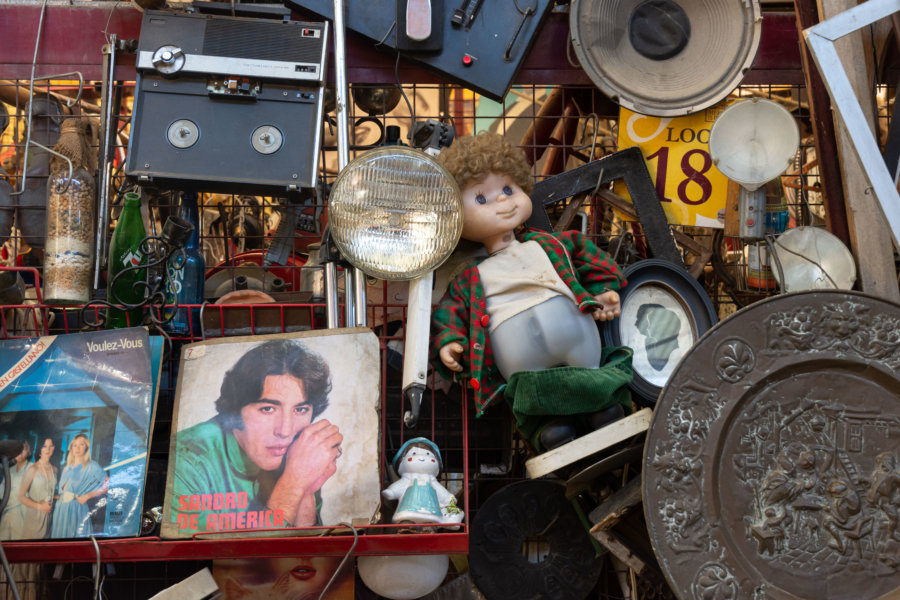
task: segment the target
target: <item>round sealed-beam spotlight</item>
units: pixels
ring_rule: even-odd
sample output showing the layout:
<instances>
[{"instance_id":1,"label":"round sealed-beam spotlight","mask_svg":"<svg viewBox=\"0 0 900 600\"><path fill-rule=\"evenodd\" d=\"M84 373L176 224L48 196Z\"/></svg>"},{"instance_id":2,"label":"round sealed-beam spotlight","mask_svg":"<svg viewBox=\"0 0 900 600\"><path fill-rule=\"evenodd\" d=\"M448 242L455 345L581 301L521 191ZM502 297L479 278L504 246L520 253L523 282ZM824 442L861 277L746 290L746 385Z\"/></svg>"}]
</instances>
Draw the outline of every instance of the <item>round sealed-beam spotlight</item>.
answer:
<instances>
[{"instance_id":1,"label":"round sealed-beam spotlight","mask_svg":"<svg viewBox=\"0 0 900 600\"><path fill-rule=\"evenodd\" d=\"M451 174L433 158L421 151L398 146L390 146L372 150L356 158L342 169L333 186L329 199L329 227L332 237L341 253L352 265L369 275L388 280L415 279L438 267L453 251L462 232L463 210L460 190Z\"/></svg>"}]
</instances>

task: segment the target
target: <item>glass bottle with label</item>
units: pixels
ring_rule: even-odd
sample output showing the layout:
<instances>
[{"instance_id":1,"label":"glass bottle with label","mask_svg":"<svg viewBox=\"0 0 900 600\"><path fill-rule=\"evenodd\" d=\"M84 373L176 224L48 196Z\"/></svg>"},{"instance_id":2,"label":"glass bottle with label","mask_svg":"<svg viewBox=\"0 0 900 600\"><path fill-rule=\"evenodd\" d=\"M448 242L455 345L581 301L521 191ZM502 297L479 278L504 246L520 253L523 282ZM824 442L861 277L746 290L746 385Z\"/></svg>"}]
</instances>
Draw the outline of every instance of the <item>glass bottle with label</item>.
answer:
<instances>
[{"instance_id":1,"label":"glass bottle with label","mask_svg":"<svg viewBox=\"0 0 900 600\"><path fill-rule=\"evenodd\" d=\"M184 248L184 253L177 252L172 255L167 266L166 291L165 295L166 309L165 316L168 317L174 311L174 317L165 325L168 331L177 335L194 335L200 332L199 315L199 306L204 300L205 262L200 246L198 198L197 194L192 192L182 192L181 197L180 217L193 225L193 230Z\"/></svg>"},{"instance_id":2,"label":"glass bottle with label","mask_svg":"<svg viewBox=\"0 0 900 600\"><path fill-rule=\"evenodd\" d=\"M108 265L108 302L115 304L140 304L144 299L147 287L138 283L146 280L146 269L135 269L127 272L117 278L118 274L129 267L145 264L146 258L141 251L141 241L147 236L140 208L141 202L139 194L131 192L125 194L124 207L115 228L110 245ZM126 311L114 308L108 308L105 325L107 329L142 325L143 308Z\"/></svg>"}]
</instances>

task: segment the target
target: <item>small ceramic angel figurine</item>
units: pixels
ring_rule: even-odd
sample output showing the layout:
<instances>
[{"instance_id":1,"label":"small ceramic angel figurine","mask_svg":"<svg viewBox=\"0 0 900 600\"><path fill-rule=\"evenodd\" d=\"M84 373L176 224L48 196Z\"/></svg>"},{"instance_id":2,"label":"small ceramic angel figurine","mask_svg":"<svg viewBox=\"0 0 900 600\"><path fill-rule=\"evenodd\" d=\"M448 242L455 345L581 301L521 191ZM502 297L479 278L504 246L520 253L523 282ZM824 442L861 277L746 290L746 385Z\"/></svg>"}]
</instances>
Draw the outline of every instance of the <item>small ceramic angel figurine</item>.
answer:
<instances>
[{"instance_id":1,"label":"small ceramic angel figurine","mask_svg":"<svg viewBox=\"0 0 900 600\"><path fill-rule=\"evenodd\" d=\"M392 520L394 523L413 522L411 523L458 524L463 520L464 512L457 507L455 497L437 481L437 476L443 466L437 445L424 437L409 439L400 449L394 459L393 465L401 477L382 492L382 497L386 500L400 500Z\"/></svg>"}]
</instances>

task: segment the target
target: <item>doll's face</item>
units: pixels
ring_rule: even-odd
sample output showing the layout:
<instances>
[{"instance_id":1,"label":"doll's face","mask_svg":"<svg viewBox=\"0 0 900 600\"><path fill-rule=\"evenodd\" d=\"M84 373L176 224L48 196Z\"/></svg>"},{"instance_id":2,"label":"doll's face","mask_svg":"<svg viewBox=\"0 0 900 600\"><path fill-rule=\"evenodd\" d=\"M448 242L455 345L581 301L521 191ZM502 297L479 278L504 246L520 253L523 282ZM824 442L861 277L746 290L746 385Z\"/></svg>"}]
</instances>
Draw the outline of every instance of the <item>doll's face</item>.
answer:
<instances>
[{"instance_id":1,"label":"doll's face","mask_svg":"<svg viewBox=\"0 0 900 600\"><path fill-rule=\"evenodd\" d=\"M507 175L491 173L483 182L469 184L462 192L464 208L464 223L462 237L469 240L479 242L488 246L491 240L512 232L529 218L532 212L532 204L528 195Z\"/></svg>"},{"instance_id":2,"label":"doll's face","mask_svg":"<svg viewBox=\"0 0 900 600\"><path fill-rule=\"evenodd\" d=\"M423 474L429 474L435 476L439 473L439 463L434 453L429 450L416 447L409 449L400 462L398 468L400 476L406 473Z\"/></svg>"}]
</instances>

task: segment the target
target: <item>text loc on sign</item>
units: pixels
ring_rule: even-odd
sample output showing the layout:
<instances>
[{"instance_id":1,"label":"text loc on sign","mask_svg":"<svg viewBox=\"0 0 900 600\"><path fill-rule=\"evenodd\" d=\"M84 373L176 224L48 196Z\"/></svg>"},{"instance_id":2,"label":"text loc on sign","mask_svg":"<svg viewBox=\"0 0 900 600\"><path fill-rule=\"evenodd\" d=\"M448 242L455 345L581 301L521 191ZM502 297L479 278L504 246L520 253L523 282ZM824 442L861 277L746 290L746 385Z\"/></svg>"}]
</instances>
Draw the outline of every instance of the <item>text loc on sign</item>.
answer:
<instances>
[{"instance_id":1,"label":"text loc on sign","mask_svg":"<svg viewBox=\"0 0 900 600\"><path fill-rule=\"evenodd\" d=\"M714 166L708 148L710 129L717 115L728 105L726 101L695 114L681 117L654 117L640 114L620 107L618 135L618 145L620 149L636 146L640 147L668 220L671 224L723 228L728 179ZM623 181L617 181L613 191L626 198L631 198Z\"/></svg>"}]
</instances>

